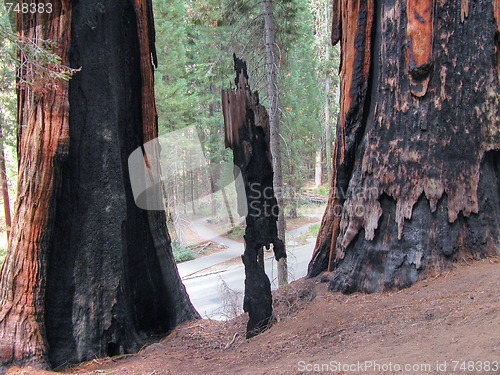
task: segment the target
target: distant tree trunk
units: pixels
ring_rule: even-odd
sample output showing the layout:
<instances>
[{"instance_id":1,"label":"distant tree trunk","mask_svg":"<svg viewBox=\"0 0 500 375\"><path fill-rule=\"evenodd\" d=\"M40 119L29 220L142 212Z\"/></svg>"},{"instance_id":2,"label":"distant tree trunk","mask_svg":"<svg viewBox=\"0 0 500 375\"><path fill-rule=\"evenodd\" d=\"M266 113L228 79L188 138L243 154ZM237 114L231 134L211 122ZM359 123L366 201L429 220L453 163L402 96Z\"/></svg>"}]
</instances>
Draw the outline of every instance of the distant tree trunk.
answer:
<instances>
[{"instance_id":1,"label":"distant tree trunk","mask_svg":"<svg viewBox=\"0 0 500 375\"><path fill-rule=\"evenodd\" d=\"M322 152L321 145L318 150L316 152L315 173L315 186L316 188L320 186L322 182Z\"/></svg>"},{"instance_id":2,"label":"distant tree trunk","mask_svg":"<svg viewBox=\"0 0 500 375\"><path fill-rule=\"evenodd\" d=\"M214 178L214 173L212 168L210 168L209 178L210 182L210 192L211 192L210 196L210 200L212 217L216 217L216 198L215 191L216 193Z\"/></svg>"},{"instance_id":3,"label":"distant tree trunk","mask_svg":"<svg viewBox=\"0 0 500 375\"><path fill-rule=\"evenodd\" d=\"M451 265L453 261L468 257L480 258L500 253L500 90L499 86L500 66L500 1L467 1L395 0L375 1L334 0L333 42L341 41L342 59L341 109L334 152L334 168L329 203L322 222L312 261L309 266L309 277L331 268L334 272L329 288L347 293L357 291L373 292L410 286L418 280Z\"/></svg>"},{"instance_id":4,"label":"distant tree trunk","mask_svg":"<svg viewBox=\"0 0 500 375\"><path fill-rule=\"evenodd\" d=\"M283 242L279 239L276 225L278 218L277 205L273 187L273 177L272 158L270 154L269 140L270 136L269 120L266 110L259 102L258 92L251 92L248 83L247 67L245 63L234 56L237 90L222 90L222 104L225 128L225 145L233 150L234 164L240 169L245 189L245 202L247 210L243 209L239 200L238 204L240 215L246 214L245 249L242 259L245 267L245 284L244 311L249 313L249 320L247 326L247 338L254 336L266 329L270 325L272 317L272 299L270 283L264 269L263 247L269 248L272 243L276 261L286 256Z\"/></svg>"},{"instance_id":5,"label":"distant tree trunk","mask_svg":"<svg viewBox=\"0 0 500 375\"><path fill-rule=\"evenodd\" d=\"M231 211L231 209L227 195L225 191L225 189L222 185L221 190L221 191L223 199L227 214L228 214L228 218L231 226L231 230L234 230L235 226L235 222L234 219L233 214Z\"/></svg>"},{"instance_id":6,"label":"distant tree trunk","mask_svg":"<svg viewBox=\"0 0 500 375\"><path fill-rule=\"evenodd\" d=\"M195 181L194 188L194 198L195 208L197 211L199 199L199 192L200 178L200 174L197 169L194 173L194 183Z\"/></svg>"},{"instance_id":7,"label":"distant tree trunk","mask_svg":"<svg viewBox=\"0 0 500 375\"><path fill-rule=\"evenodd\" d=\"M6 228L7 238L8 241L10 237L11 227L12 224L11 221L10 202L8 186L8 181L6 168L5 155L4 145L3 138L3 129L0 123L0 189L1 189L4 206L4 215Z\"/></svg>"},{"instance_id":8,"label":"distant tree trunk","mask_svg":"<svg viewBox=\"0 0 500 375\"><path fill-rule=\"evenodd\" d=\"M182 188L183 208L183 214L187 214L187 200L186 195L187 185L187 181L186 162L186 157L187 156L183 155L183 160L182 179Z\"/></svg>"},{"instance_id":9,"label":"distant tree trunk","mask_svg":"<svg viewBox=\"0 0 500 375\"><path fill-rule=\"evenodd\" d=\"M279 209L278 224L278 237L285 243L285 222L283 206L283 182L282 171L280 137L280 130L278 106L278 91L276 69L275 41L274 30L274 9L273 0L264 0L264 7L265 36L266 56L266 66L268 86L270 134L271 154L272 154L274 174L273 185ZM279 285L283 285L287 283L287 273L286 258L283 258L278 265L278 277Z\"/></svg>"},{"instance_id":10,"label":"distant tree trunk","mask_svg":"<svg viewBox=\"0 0 500 375\"><path fill-rule=\"evenodd\" d=\"M332 157L331 146L332 142L331 129L331 125L330 120L331 122L330 110L331 102L330 98L331 84L331 79L328 75L325 80L325 121L324 126L325 148L325 153L326 157L325 160L327 164L327 179L331 179L332 169ZM330 58L328 52L328 59Z\"/></svg>"},{"instance_id":11,"label":"distant tree trunk","mask_svg":"<svg viewBox=\"0 0 500 375\"><path fill-rule=\"evenodd\" d=\"M154 33L150 1L137 0L133 3L125 0L89 1L72 10L70 0L53 3L52 14L19 14L18 29L23 36L59 41L56 51L65 64L83 68L70 82L45 82L19 88L19 183L12 237L0 281L0 364L33 363L57 366L104 356L138 351L148 336L167 333L180 323L198 316L191 304L176 269L163 212L141 210L135 205L129 179L127 160L133 150L158 136L153 86ZM154 160L149 160L152 173L158 173Z\"/></svg>"},{"instance_id":12,"label":"distant tree trunk","mask_svg":"<svg viewBox=\"0 0 500 375\"><path fill-rule=\"evenodd\" d=\"M327 179L330 179L332 175L332 156L331 143L331 117L330 113L331 101L331 82L330 71L325 78L325 121L324 125L326 164L327 162ZM330 44L327 40L325 47L325 57L326 61L330 61L331 57L330 52L331 49ZM325 2L325 14L328 20L331 15L331 3ZM326 35L330 35L331 24L327 21L324 26Z\"/></svg>"},{"instance_id":13,"label":"distant tree trunk","mask_svg":"<svg viewBox=\"0 0 500 375\"><path fill-rule=\"evenodd\" d=\"M195 206L194 183L195 184L194 176L194 172L192 171L189 172L190 180L190 185L191 203L191 207L193 215L194 215L196 211Z\"/></svg>"},{"instance_id":14,"label":"distant tree trunk","mask_svg":"<svg viewBox=\"0 0 500 375\"><path fill-rule=\"evenodd\" d=\"M290 207L289 214L291 219L295 219L298 217L297 212L297 204L296 193L295 172L295 168L293 164L293 162L290 167L290 171L289 186L290 190L289 195L290 193Z\"/></svg>"}]
</instances>

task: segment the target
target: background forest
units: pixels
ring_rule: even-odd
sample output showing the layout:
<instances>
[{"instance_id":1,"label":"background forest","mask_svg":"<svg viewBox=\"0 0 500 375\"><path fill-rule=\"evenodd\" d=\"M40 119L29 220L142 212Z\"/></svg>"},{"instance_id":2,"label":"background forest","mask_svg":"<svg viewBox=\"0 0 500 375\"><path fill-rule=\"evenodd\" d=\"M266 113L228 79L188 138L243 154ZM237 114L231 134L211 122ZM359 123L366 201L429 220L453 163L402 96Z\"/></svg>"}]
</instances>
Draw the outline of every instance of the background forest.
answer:
<instances>
[{"instance_id":1,"label":"background forest","mask_svg":"<svg viewBox=\"0 0 500 375\"><path fill-rule=\"evenodd\" d=\"M159 117L160 135L192 125L196 126L206 159L213 164L232 161L231 151L224 148L224 128L221 104L221 89L234 86L233 53L247 62L251 89L259 92L262 103L268 108L268 90L266 76L264 13L264 3L238 0L209 0L195 1L173 0L153 0L158 67L155 73L156 103ZM333 136L338 110L338 78L339 51L337 47L331 47L330 36L331 3L325 0L281 0L275 2L274 19L275 28L277 85L284 191L285 216L296 217L302 189L306 186L323 195L327 195L331 169ZM15 46L8 34L12 28L2 3L1 9L0 72L1 129L12 208L15 195L17 165L16 146L16 103L15 80L16 58ZM185 176L184 192L175 191L179 196L197 187L197 176ZM0 254L2 261L7 244L5 233L0 243ZM6 230L6 223L2 219L1 226ZM218 175L214 180L221 180L224 176Z\"/></svg>"}]
</instances>

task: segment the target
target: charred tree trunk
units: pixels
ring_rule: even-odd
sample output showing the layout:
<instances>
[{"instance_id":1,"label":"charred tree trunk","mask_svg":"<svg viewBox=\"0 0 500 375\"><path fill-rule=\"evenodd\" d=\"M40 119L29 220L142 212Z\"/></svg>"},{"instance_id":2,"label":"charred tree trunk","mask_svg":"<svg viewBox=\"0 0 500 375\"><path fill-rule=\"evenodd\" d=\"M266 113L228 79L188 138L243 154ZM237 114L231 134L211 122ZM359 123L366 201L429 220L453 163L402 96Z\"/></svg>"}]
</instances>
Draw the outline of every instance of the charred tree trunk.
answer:
<instances>
[{"instance_id":1,"label":"charred tree trunk","mask_svg":"<svg viewBox=\"0 0 500 375\"><path fill-rule=\"evenodd\" d=\"M263 247L269 248L272 243L275 257L278 261L286 256L283 243L278 237L277 227L278 213L279 208L273 191L273 174L272 161L269 145L269 120L266 110L259 102L258 92L251 92L248 83L248 78L246 64L234 56L237 90L222 91L222 100L225 128L225 145L233 150L234 162L239 169L236 173L241 173L245 187L247 211L245 236L245 250L242 258L245 268L245 284L244 311L249 313L249 321L247 327L247 338L254 336L267 328L271 322L272 312L272 298L269 280L264 270L263 255ZM239 207L240 216L246 211L243 207Z\"/></svg>"},{"instance_id":2,"label":"charred tree trunk","mask_svg":"<svg viewBox=\"0 0 500 375\"><path fill-rule=\"evenodd\" d=\"M500 110L499 61L500 0L473 2L467 1L395 0L375 1L334 0L333 43L341 41L342 61L341 109L334 152L334 166L331 194L309 270L309 276L314 276L329 268L335 271L330 282L331 289L346 292L360 291L374 292L392 288L406 287L436 271L451 266L453 261L467 257L479 258L500 253Z\"/></svg>"},{"instance_id":3,"label":"charred tree trunk","mask_svg":"<svg viewBox=\"0 0 500 375\"><path fill-rule=\"evenodd\" d=\"M15 217L7 259L2 270L0 288L0 361L3 365L32 362L57 366L104 356L138 351L148 336L168 333L179 323L198 316L191 304L179 277L171 250L164 212L141 210L135 205L129 179L127 159L133 150L158 136L153 86L154 33L150 1L118 0L80 3L71 10L71 1L54 2L52 14L25 14L18 19L20 32L31 37L58 41L57 52L66 64L83 69L69 81L32 86L44 88L38 92L28 86L19 89L19 163L19 183ZM154 160L149 160L153 173L159 173Z\"/></svg>"}]
</instances>

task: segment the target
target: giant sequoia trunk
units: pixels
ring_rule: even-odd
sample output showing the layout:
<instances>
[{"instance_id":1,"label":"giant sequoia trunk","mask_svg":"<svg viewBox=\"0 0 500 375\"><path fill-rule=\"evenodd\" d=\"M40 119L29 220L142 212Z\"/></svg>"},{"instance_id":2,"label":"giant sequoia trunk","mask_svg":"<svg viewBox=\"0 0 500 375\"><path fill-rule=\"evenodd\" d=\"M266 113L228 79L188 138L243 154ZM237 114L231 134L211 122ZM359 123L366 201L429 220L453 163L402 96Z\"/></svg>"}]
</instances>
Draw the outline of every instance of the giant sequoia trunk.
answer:
<instances>
[{"instance_id":1,"label":"giant sequoia trunk","mask_svg":"<svg viewBox=\"0 0 500 375\"><path fill-rule=\"evenodd\" d=\"M342 58L342 80L341 107L334 153L334 167L330 199L322 223L313 258L309 266L309 276L314 276L327 269L334 270L330 283L332 290L374 292L395 287L407 287L431 273L450 266L453 261L467 257L477 258L498 254L500 250L499 226L500 222L500 88L499 84L500 66L500 1L388 0L334 0L333 43L341 42Z\"/></svg>"},{"instance_id":2,"label":"giant sequoia trunk","mask_svg":"<svg viewBox=\"0 0 500 375\"><path fill-rule=\"evenodd\" d=\"M167 333L179 323L198 316L191 304L179 277L171 250L164 212L145 212L135 205L129 180L127 157L135 149L158 135L153 85L154 34L150 0L120 0L78 2L71 10L71 1L55 2L52 14L24 15L17 20L20 33L35 38L52 39L59 43L56 51L67 64L82 68L71 81L21 87L19 91L19 184L15 218L7 258L2 270L0 289L0 364L32 362L56 366L103 356L137 351L148 336ZM148 160L154 173L154 161Z\"/></svg>"}]
</instances>

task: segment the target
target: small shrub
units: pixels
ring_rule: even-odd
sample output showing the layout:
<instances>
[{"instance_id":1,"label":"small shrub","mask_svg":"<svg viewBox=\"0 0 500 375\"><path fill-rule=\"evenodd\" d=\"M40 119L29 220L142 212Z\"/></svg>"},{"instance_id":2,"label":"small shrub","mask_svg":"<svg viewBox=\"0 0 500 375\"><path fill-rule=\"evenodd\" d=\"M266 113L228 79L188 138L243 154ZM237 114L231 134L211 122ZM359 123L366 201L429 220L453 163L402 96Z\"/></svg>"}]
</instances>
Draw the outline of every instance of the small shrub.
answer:
<instances>
[{"instance_id":1,"label":"small shrub","mask_svg":"<svg viewBox=\"0 0 500 375\"><path fill-rule=\"evenodd\" d=\"M313 237L317 238L319 232L320 226L319 222L318 224L314 224L309 227L308 234Z\"/></svg>"},{"instance_id":2,"label":"small shrub","mask_svg":"<svg viewBox=\"0 0 500 375\"><path fill-rule=\"evenodd\" d=\"M328 185L323 185L325 186L319 186L319 187L312 190L312 193L315 194L327 196L329 195L329 191L330 189Z\"/></svg>"},{"instance_id":3,"label":"small shrub","mask_svg":"<svg viewBox=\"0 0 500 375\"><path fill-rule=\"evenodd\" d=\"M235 226L231 232L231 235L233 239L237 239L243 237L245 230L241 224L236 226Z\"/></svg>"},{"instance_id":4,"label":"small shrub","mask_svg":"<svg viewBox=\"0 0 500 375\"><path fill-rule=\"evenodd\" d=\"M320 224L314 224L310 226L309 226L308 230L305 232L293 238L293 240L299 244L306 244L307 242L307 238L312 237L317 238L319 232Z\"/></svg>"},{"instance_id":5,"label":"small shrub","mask_svg":"<svg viewBox=\"0 0 500 375\"><path fill-rule=\"evenodd\" d=\"M187 249L177 242L173 242L175 243L172 243L172 249L174 257L176 263L181 263L187 261L192 260L196 258L196 254L193 250L189 249Z\"/></svg>"},{"instance_id":6,"label":"small shrub","mask_svg":"<svg viewBox=\"0 0 500 375\"><path fill-rule=\"evenodd\" d=\"M218 289L223 301L221 309L219 311L220 315L225 316L228 320L235 318L242 313L243 299L244 297L242 292L236 291L230 288L224 280L219 276L220 280L219 282Z\"/></svg>"}]
</instances>

